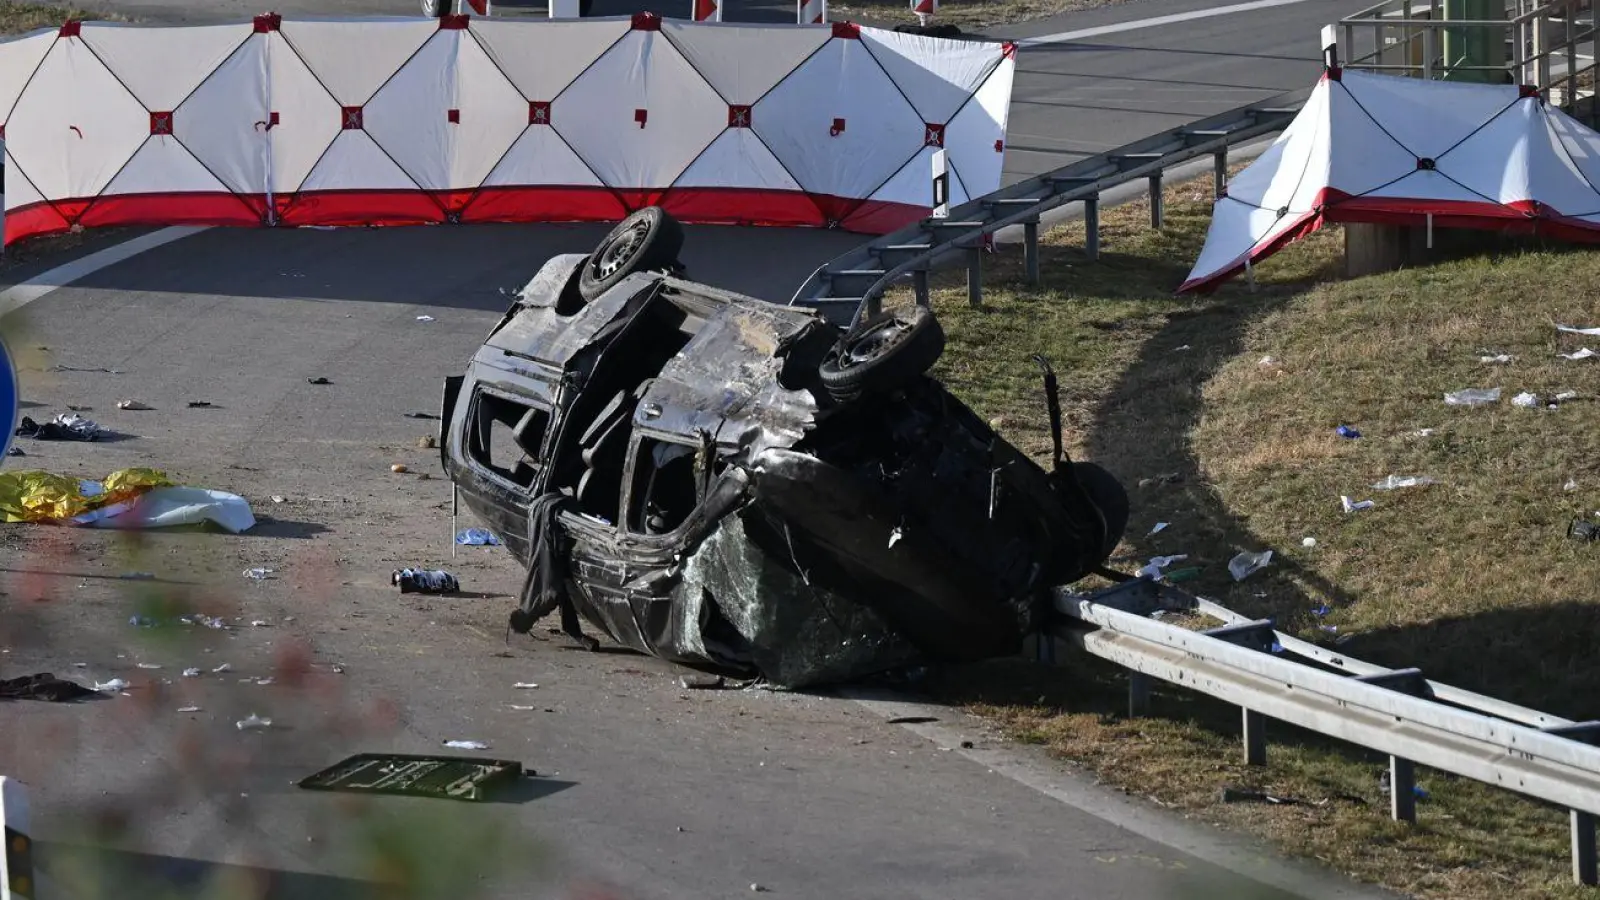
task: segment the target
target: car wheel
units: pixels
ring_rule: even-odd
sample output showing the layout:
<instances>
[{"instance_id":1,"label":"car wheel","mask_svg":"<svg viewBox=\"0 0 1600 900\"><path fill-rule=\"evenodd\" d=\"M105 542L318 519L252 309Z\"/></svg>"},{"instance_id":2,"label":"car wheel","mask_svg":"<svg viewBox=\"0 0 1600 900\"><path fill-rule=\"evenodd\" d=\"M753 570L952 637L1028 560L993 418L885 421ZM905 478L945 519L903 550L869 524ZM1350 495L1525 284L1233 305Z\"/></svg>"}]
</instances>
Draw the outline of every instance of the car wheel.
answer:
<instances>
[{"instance_id":1,"label":"car wheel","mask_svg":"<svg viewBox=\"0 0 1600 900\"><path fill-rule=\"evenodd\" d=\"M907 386L926 373L938 359L945 345L945 335L938 321L928 307L916 306L908 310L884 312L864 322L858 330L846 336L824 359L819 368L820 378L831 396L841 402L849 402L868 392L888 392Z\"/></svg>"},{"instance_id":2,"label":"car wheel","mask_svg":"<svg viewBox=\"0 0 1600 900\"><path fill-rule=\"evenodd\" d=\"M1130 501L1125 488L1109 471L1092 462L1073 462L1072 472L1089 498L1099 510L1105 522L1106 532L1101 559L1101 563L1112 554L1125 535L1130 512Z\"/></svg>"},{"instance_id":3,"label":"car wheel","mask_svg":"<svg viewBox=\"0 0 1600 900\"><path fill-rule=\"evenodd\" d=\"M422 11L424 16L435 18L443 16L448 6L449 0L422 0Z\"/></svg>"},{"instance_id":4,"label":"car wheel","mask_svg":"<svg viewBox=\"0 0 1600 900\"><path fill-rule=\"evenodd\" d=\"M653 206L636 211L623 220L603 239L582 267L578 289L586 301L592 301L632 274L642 271L673 269L684 242L682 226L661 208Z\"/></svg>"}]
</instances>

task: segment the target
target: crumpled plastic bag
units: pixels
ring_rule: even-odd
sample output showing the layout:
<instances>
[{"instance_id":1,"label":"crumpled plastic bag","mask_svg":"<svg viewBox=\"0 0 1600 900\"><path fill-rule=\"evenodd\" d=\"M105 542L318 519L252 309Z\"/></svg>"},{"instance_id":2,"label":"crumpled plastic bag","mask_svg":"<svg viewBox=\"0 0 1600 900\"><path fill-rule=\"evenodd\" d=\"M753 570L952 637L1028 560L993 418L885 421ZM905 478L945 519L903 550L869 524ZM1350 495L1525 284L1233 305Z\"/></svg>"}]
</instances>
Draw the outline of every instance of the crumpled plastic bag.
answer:
<instances>
[{"instance_id":1,"label":"crumpled plastic bag","mask_svg":"<svg viewBox=\"0 0 1600 900\"><path fill-rule=\"evenodd\" d=\"M130 468L111 473L101 482L86 482L76 478L39 471L0 472L0 520L8 523L65 521L94 510L131 500L154 488L172 484L166 474L150 468Z\"/></svg>"}]
</instances>

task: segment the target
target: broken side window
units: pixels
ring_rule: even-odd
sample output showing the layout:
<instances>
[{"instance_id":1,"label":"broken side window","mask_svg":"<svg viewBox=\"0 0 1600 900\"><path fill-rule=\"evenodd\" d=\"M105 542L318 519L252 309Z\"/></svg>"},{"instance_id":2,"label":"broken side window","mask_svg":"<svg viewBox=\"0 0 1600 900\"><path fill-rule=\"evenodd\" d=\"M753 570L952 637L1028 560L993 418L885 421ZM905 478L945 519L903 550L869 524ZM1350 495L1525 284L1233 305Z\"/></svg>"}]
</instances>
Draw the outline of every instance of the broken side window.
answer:
<instances>
[{"instance_id":1,"label":"broken side window","mask_svg":"<svg viewBox=\"0 0 1600 900\"><path fill-rule=\"evenodd\" d=\"M539 468L539 450L551 417L548 410L501 396L480 391L476 396L472 425L469 435L468 452L474 461L504 478L526 489L531 488Z\"/></svg>"},{"instance_id":2,"label":"broken side window","mask_svg":"<svg viewBox=\"0 0 1600 900\"><path fill-rule=\"evenodd\" d=\"M699 503L699 493L695 468L696 449L692 446L645 437L639 439L634 449L633 477L630 489L627 525L630 531L639 534L665 534L674 531L686 521Z\"/></svg>"}]
</instances>

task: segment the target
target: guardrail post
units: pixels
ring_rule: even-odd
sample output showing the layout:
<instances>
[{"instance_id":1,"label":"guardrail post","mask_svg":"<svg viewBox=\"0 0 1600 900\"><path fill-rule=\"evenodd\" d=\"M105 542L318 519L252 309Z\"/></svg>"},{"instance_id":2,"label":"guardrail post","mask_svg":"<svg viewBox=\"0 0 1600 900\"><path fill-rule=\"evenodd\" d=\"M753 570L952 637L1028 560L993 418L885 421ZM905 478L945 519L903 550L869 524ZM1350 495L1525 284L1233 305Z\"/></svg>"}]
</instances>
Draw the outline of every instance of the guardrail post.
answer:
<instances>
[{"instance_id":1,"label":"guardrail post","mask_svg":"<svg viewBox=\"0 0 1600 900\"><path fill-rule=\"evenodd\" d=\"M1246 765L1261 766L1266 764L1265 717L1260 713L1246 708L1242 710L1244 755Z\"/></svg>"},{"instance_id":2,"label":"guardrail post","mask_svg":"<svg viewBox=\"0 0 1600 900\"><path fill-rule=\"evenodd\" d=\"M929 285L929 274L927 270L915 270L913 274L913 285L915 301L918 306L927 307L931 305Z\"/></svg>"},{"instance_id":3,"label":"guardrail post","mask_svg":"<svg viewBox=\"0 0 1600 900\"><path fill-rule=\"evenodd\" d=\"M1097 194L1084 200L1084 219L1086 232L1085 243L1085 253L1089 260L1098 260L1100 247L1099 232L1099 198Z\"/></svg>"},{"instance_id":4,"label":"guardrail post","mask_svg":"<svg viewBox=\"0 0 1600 900\"><path fill-rule=\"evenodd\" d=\"M1411 760L1390 756L1390 785L1391 815L1394 820L1414 823L1416 819L1415 775L1414 766Z\"/></svg>"},{"instance_id":5,"label":"guardrail post","mask_svg":"<svg viewBox=\"0 0 1600 900\"><path fill-rule=\"evenodd\" d=\"M1151 686L1151 681L1150 677L1140 672L1130 671L1128 678L1129 710L1129 718L1136 718L1147 714L1150 706Z\"/></svg>"},{"instance_id":6,"label":"guardrail post","mask_svg":"<svg viewBox=\"0 0 1600 900\"><path fill-rule=\"evenodd\" d=\"M1162 173L1158 171L1149 176L1149 186L1151 209L1151 229L1161 229L1163 224L1163 210Z\"/></svg>"},{"instance_id":7,"label":"guardrail post","mask_svg":"<svg viewBox=\"0 0 1600 900\"><path fill-rule=\"evenodd\" d=\"M1597 871L1595 817L1589 813L1578 810L1571 810L1571 851L1574 882L1579 885L1594 886L1600 883L1600 871Z\"/></svg>"},{"instance_id":8,"label":"guardrail post","mask_svg":"<svg viewBox=\"0 0 1600 900\"><path fill-rule=\"evenodd\" d=\"M1038 285L1040 281L1040 272L1038 234L1039 222L1035 220L1024 223L1025 278L1028 285Z\"/></svg>"},{"instance_id":9,"label":"guardrail post","mask_svg":"<svg viewBox=\"0 0 1600 900\"><path fill-rule=\"evenodd\" d=\"M967 281L970 307L981 308L983 300L982 273L982 257L983 251L981 247L972 247L967 251L968 259Z\"/></svg>"},{"instance_id":10,"label":"guardrail post","mask_svg":"<svg viewBox=\"0 0 1600 900\"><path fill-rule=\"evenodd\" d=\"M1214 197L1220 199L1226 192L1228 177L1228 152L1226 147L1214 154Z\"/></svg>"}]
</instances>

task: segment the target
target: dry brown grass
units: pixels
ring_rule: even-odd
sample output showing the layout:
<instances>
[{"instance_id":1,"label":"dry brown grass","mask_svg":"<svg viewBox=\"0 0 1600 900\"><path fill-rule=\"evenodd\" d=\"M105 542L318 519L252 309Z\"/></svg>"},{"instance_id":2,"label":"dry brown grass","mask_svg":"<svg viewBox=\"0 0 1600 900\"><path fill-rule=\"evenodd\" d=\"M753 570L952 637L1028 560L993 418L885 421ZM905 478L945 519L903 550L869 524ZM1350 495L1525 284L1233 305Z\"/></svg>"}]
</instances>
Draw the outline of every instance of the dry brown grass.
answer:
<instances>
[{"instance_id":1,"label":"dry brown grass","mask_svg":"<svg viewBox=\"0 0 1600 900\"><path fill-rule=\"evenodd\" d=\"M1135 512L1119 560L1123 568L1158 554L1187 553L1202 575L1186 586L1312 640L1354 634L1343 649L1381 664L1421 667L1430 677L1577 719L1600 718L1600 696L1590 688L1600 673L1600 604L1591 586L1596 550L1563 537L1570 517L1600 509L1600 464L1584 440L1600 426L1600 361L1573 362L1556 355L1583 346L1584 339L1557 334L1552 322L1600 325L1600 254L1491 240L1488 252L1378 277L1339 282L1341 234L1318 233L1257 268L1258 291L1234 281L1209 299L1172 296L1202 244L1209 213L1208 181L1168 188L1166 229L1151 232L1144 203L1104 211L1101 261L1083 257L1081 226L1047 235L1040 288L1021 287L1018 248L990 256L985 309L970 310L959 274L944 277L934 299L950 339L936 374L1023 448L1043 457L1049 442L1033 352L1051 357L1062 380L1068 443L1076 455L1103 463L1129 484ZM1072 660L1065 673L1017 661L937 674L932 692L992 716L1021 739L1042 744L1102 779L1206 821L1259 834L1361 879L1427 898L1514 900L1588 896L1569 885L1565 812L1436 772L1418 773L1428 792L1415 827L1390 823L1378 781L1384 760L1363 751L1279 726L1264 770L1240 763L1238 710L1172 689L1157 692L1152 718L1128 720L1122 673L1095 660ZM1274 549L1274 565L1240 585L1224 565L1239 549ZM1496 408L1460 409L1443 405L1444 391L1497 385L1505 392ZM1232 784L1305 800L1298 805L1222 804L1218 789ZM1525 389L1545 397L1574 389L1580 398L1553 410L1513 408L1510 397ZM1390 474L1431 474L1440 485L1383 493L1369 486ZM1377 508L1346 515L1339 495L1377 500ZM1360 429L1359 441L1335 436L1340 423ZM1480 355L1513 354L1508 365L1483 364ZM1146 535L1157 520L1173 523L1156 537Z\"/></svg>"},{"instance_id":2,"label":"dry brown grass","mask_svg":"<svg viewBox=\"0 0 1600 900\"><path fill-rule=\"evenodd\" d=\"M934 22L952 24L968 31L980 31L991 27L1045 18L1067 12L1120 4L1131 0L941 0ZM829 1L829 18L838 21L848 20L872 24L915 24L917 20L907 0L852 0L848 2L833 2Z\"/></svg>"},{"instance_id":3,"label":"dry brown grass","mask_svg":"<svg viewBox=\"0 0 1600 900\"><path fill-rule=\"evenodd\" d=\"M25 33L39 29L58 26L68 19L84 20L93 19L114 19L120 17L92 14L76 8L61 5L0 0L0 35L11 35Z\"/></svg>"}]
</instances>

